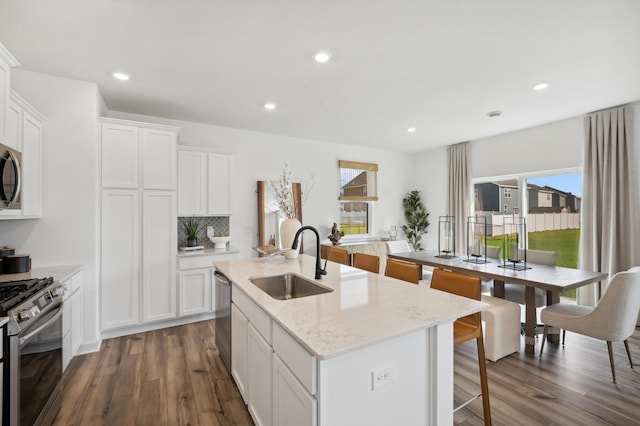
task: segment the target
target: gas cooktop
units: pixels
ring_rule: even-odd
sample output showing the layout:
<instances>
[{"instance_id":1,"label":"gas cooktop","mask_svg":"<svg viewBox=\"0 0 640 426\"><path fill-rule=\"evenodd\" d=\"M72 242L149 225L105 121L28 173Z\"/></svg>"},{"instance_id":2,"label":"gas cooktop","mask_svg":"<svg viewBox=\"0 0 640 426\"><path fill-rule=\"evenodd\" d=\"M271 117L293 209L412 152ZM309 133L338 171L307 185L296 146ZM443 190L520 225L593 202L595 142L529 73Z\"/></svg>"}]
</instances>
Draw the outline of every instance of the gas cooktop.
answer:
<instances>
[{"instance_id":1,"label":"gas cooktop","mask_svg":"<svg viewBox=\"0 0 640 426\"><path fill-rule=\"evenodd\" d=\"M41 290L53 284L53 277L39 279L37 278L0 283L0 316L6 316L9 311L17 307L22 303Z\"/></svg>"}]
</instances>

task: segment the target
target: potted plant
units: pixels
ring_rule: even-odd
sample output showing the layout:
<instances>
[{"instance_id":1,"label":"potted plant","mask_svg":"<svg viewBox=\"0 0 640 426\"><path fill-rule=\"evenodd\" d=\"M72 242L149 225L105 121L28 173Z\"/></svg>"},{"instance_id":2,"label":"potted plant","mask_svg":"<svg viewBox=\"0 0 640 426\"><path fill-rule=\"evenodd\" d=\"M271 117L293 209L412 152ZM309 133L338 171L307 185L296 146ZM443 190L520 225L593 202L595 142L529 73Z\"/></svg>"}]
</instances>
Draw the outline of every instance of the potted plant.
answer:
<instances>
[{"instance_id":1,"label":"potted plant","mask_svg":"<svg viewBox=\"0 0 640 426\"><path fill-rule=\"evenodd\" d=\"M423 250L421 243L420 243L422 234L426 233L429 225L428 217L429 215L421 201L420 191L414 190L407 194L407 196L403 198L404 213L407 220L408 224L402 226L402 230L406 237L408 242L410 243L415 251Z\"/></svg>"},{"instance_id":2,"label":"potted plant","mask_svg":"<svg viewBox=\"0 0 640 426\"><path fill-rule=\"evenodd\" d=\"M187 246L190 247L196 246L198 242L198 236L203 229L203 226L201 225L199 220L192 216L191 218L186 218L181 222L181 226L183 230L187 236Z\"/></svg>"}]
</instances>

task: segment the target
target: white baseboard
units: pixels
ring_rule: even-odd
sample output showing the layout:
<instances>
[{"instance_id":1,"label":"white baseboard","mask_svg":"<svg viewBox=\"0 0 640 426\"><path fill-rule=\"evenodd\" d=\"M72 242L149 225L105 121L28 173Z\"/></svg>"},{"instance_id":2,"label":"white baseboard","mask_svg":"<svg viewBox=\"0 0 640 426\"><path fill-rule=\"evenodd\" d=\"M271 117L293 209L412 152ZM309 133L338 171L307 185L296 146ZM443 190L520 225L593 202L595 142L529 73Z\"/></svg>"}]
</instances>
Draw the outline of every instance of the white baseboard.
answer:
<instances>
[{"instance_id":1,"label":"white baseboard","mask_svg":"<svg viewBox=\"0 0 640 426\"><path fill-rule=\"evenodd\" d=\"M170 320L161 321L152 323L140 324L133 326L123 328L108 330L101 331L101 339L107 339L145 332L187 324L207 320L213 319L216 317L215 313L206 313L208 314L203 314L186 317L177 318Z\"/></svg>"}]
</instances>

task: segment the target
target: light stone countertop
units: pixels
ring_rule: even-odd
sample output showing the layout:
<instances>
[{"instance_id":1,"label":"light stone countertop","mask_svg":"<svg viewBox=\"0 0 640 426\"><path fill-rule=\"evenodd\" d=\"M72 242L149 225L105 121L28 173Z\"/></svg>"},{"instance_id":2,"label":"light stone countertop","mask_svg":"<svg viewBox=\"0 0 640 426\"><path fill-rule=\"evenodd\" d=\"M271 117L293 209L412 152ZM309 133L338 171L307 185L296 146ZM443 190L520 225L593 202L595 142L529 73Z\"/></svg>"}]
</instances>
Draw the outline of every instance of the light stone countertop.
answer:
<instances>
[{"instance_id":1,"label":"light stone countertop","mask_svg":"<svg viewBox=\"0 0 640 426\"><path fill-rule=\"evenodd\" d=\"M224 260L214 262L215 267L235 283L234 292L237 287L259 306L276 322L286 330L311 353L321 359L329 358L424 328L428 328L488 308L487 304L387 277L331 262L327 262L327 274L320 280L321 284L335 290L329 293L287 300L277 300L272 298L249 281L250 277L277 275L288 272L293 272L313 279L315 268L315 256L301 255L295 260L278 261L264 259Z\"/></svg>"},{"instance_id":2,"label":"light stone countertop","mask_svg":"<svg viewBox=\"0 0 640 426\"><path fill-rule=\"evenodd\" d=\"M17 280L22 280L34 278L40 278L53 277L55 281L61 282L67 279L73 275L79 270L83 268L83 265L75 264L77 265L64 265L41 267L32 268L28 273L4 274L0 275L0 283Z\"/></svg>"},{"instance_id":3,"label":"light stone countertop","mask_svg":"<svg viewBox=\"0 0 640 426\"><path fill-rule=\"evenodd\" d=\"M240 249L232 246L228 246L224 249L216 249L212 248L206 249L189 251L179 250L177 255L179 258L184 257L191 257L211 255L220 255L238 253L240 252Z\"/></svg>"}]
</instances>

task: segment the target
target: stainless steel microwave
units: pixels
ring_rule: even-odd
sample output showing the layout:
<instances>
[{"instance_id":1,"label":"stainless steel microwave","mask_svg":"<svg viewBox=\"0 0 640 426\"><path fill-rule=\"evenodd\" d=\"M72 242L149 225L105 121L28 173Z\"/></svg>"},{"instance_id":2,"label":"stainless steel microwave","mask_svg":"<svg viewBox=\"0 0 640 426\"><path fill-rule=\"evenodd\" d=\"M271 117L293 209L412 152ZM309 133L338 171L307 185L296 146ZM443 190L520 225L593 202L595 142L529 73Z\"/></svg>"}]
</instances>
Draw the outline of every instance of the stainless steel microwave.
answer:
<instances>
[{"instance_id":1,"label":"stainless steel microwave","mask_svg":"<svg viewBox=\"0 0 640 426\"><path fill-rule=\"evenodd\" d=\"M21 209L21 184L22 180L21 165L21 153L7 146L0 144L0 209Z\"/></svg>"}]
</instances>

